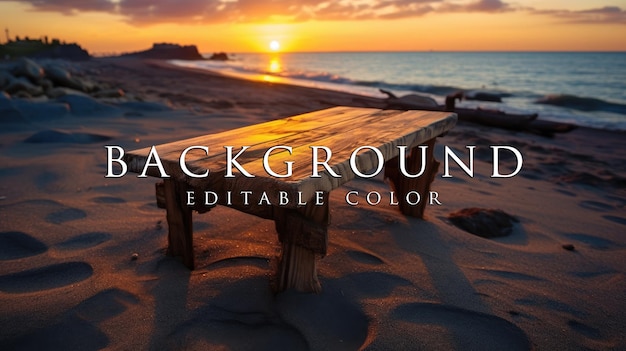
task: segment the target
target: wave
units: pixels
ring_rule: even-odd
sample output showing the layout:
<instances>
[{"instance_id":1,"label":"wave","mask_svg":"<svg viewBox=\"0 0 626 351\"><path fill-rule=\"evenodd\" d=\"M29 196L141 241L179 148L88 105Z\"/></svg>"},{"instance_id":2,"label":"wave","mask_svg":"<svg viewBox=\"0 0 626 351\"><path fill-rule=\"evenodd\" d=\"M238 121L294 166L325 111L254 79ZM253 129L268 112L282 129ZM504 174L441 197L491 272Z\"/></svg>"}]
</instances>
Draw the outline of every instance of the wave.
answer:
<instances>
[{"instance_id":1,"label":"wave","mask_svg":"<svg viewBox=\"0 0 626 351\"><path fill-rule=\"evenodd\" d=\"M390 83L383 81L374 81L354 80L334 74L328 73L300 72L294 73L286 72L282 72L274 75L288 78L310 80L318 82L350 85L395 91L421 93L440 96L444 96L464 91L466 100L476 100L502 102L502 98L512 97L514 94L498 91L493 91L482 89L466 89L459 87L446 85L410 84L394 83Z\"/></svg>"},{"instance_id":2,"label":"wave","mask_svg":"<svg viewBox=\"0 0 626 351\"><path fill-rule=\"evenodd\" d=\"M582 97L571 94L547 95L527 89L513 90L478 87L471 89L454 84L413 84L374 80L359 80L336 74L323 71L305 70L284 70L272 73L265 65L246 64L241 61L216 62L208 61L191 62L185 61L171 61L177 65L204 69L246 79L258 80L268 75L285 79L284 83L348 92L367 96L382 97L378 89L385 89L399 96L414 93L428 95L441 103L446 95L463 92L466 98L460 103L462 107L473 108L484 107L498 109L512 113L537 113L544 119L603 129L626 130L626 104L622 103L606 101L600 98Z\"/></svg>"},{"instance_id":3,"label":"wave","mask_svg":"<svg viewBox=\"0 0 626 351\"><path fill-rule=\"evenodd\" d=\"M423 93L435 95L444 96L465 90L459 87L449 86L428 85L418 84L406 84L390 83L379 81L357 81L353 83L357 85L377 88L382 89L401 91L407 91Z\"/></svg>"},{"instance_id":4,"label":"wave","mask_svg":"<svg viewBox=\"0 0 626 351\"><path fill-rule=\"evenodd\" d=\"M359 86L396 91L405 91L435 95L440 96L445 96L459 92L464 92L467 99L472 99L488 101L500 101L501 98L514 96L509 93L497 91L465 89L460 87L441 85L408 84L396 83L390 83L382 81L359 81L333 74L327 73L299 72L295 73L284 72L276 75L289 78L317 81L320 82Z\"/></svg>"},{"instance_id":5,"label":"wave","mask_svg":"<svg viewBox=\"0 0 626 351\"><path fill-rule=\"evenodd\" d=\"M283 77L294 79L310 80L327 83L346 84L355 84L351 79L343 77L337 75L324 72L320 73L308 72L294 72L290 73L286 72L280 73L262 72L264 73L271 74Z\"/></svg>"},{"instance_id":6,"label":"wave","mask_svg":"<svg viewBox=\"0 0 626 351\"><path fill-rule=\"evenodd\" d=\"M600 111L609 112L626 115L626 104L617 103L611 102L596 98L585 97L581 97L573 95L565 95L557 94L555 95L547 95L537 101L534 103L550 105L584 111Z\"/></svg>"},{"instance_id":7,"label":"wave","mask_svg":"<svg viewBox=\"0 0 626 351\"><path fill-rule=\"evenodd\" d=\"M252 75L260 74L284 78L324 83L340 84L340 85L372 88L389 90L397 92L408 92L421 93L443 97L459 92L465 93L466 98L470 100L499 101L503 98L514 96L512 94L495 90L488 90L483 88L469 89L456 86L446 85L439 85L396 83L380 81L354 80L350 78L335 74L326 72L304 71L295 71L287 70L274 72L266 68L252 65L246 65L239 61L218 62L212 61L203 61L191 64L186 62L174 61L175 64L186 66L192 65L198 68L202 68L216 71L228 74L229 72L237 74Z\"/></svg>"}]
</instances>

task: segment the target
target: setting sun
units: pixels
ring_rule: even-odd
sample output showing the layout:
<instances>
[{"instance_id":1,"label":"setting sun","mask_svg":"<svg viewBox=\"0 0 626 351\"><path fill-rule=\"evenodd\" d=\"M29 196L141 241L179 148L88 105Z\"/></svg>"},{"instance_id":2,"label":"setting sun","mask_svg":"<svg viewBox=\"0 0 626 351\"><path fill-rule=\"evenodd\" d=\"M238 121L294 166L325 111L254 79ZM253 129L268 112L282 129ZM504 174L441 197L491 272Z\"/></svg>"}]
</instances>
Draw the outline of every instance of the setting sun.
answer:
<instances>
[{"instance_id":1,"label":"setting sun","mask_svg":"<svg viewBox=\"0 0 626 351\"><path fill-rule=\"evenodd\" d=\"M280 48L280 43L276 40L274 40L270 42L269 46L272 51L278 51Z\"/></svg>"}]
</instances>

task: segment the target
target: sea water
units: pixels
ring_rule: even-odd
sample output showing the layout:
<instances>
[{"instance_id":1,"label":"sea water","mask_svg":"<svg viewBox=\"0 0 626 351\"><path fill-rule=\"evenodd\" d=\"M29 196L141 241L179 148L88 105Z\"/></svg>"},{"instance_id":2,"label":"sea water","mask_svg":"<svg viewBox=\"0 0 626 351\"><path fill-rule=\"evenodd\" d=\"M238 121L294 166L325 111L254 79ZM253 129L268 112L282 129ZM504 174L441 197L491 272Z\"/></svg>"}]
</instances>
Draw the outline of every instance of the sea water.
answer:
<instances>
[{"instance_id":1,"label":"sea water","mask_svg":"<svg viewBox=\"0 0 626 351\"><path fill-rule=\"evenodd\" d=\"M502 102L464 100L457 106L490 108L515 113L538 113L540 119L552 120L605 129L626 131L626 53L592 52L355 52L345 53L316 53L232 54L230 61L172 61L176 64L205 69L243 78L279 83L285 83L336 90L377 97L386 97L378 89L385 89L399 96L407 94L419 94L431 96L441 104L447 95L461 90L470 95L477 92L484 92L501 98Z\"/></svg>"}]
</instances>

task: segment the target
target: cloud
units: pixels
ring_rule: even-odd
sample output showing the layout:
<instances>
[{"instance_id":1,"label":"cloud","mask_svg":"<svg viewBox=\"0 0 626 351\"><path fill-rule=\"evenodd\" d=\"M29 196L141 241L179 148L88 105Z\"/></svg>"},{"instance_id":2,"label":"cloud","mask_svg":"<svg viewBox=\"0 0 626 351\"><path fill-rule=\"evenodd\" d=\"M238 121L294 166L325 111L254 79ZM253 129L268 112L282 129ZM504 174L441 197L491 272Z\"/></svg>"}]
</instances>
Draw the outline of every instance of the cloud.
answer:
<instances>
[{"instance_id":1,"label":"cloud","mask_svg":"<svg viewBox=\"0 0 626 351\"><path fill-rule=\"evenodd\" d=\"M65 14L73 14L79 12L90 11L109 12L114 11L115 3L108 0L92 0L88 1L74 0L33 0L31 1L23 1L28 3L36 10L42 11L59 12Z\"/></svg>"},{"instance_id":2,"label":"cloud","mask_svg":"<svg viewBox=\"0 0 626 351\"><path fill-rule=\"evenodd\" d=\"M618 7L610 6L579 11L563 10L541 10L516 6L501 0L321 0L169 0L25 0L20 2L30 4L33 10L57 12L72 15L82 12L104 12L123 16L128 23L138 26L162 23L187 23L192 24L230 22L262 22L276 20L287 22L299 22L311 20L356 20L413 18L435 13L498 13L518 11L536 15L550 16L565 22L588 23L626 23L626 12Z\"/></svg>"},{"instance_id":3,"label":"cloud","mask_svg":"<svg viewBox=\"0 0 626 351\"><path fill-rule=\"evenodd\" d=\"M480 12L493 13L514 11L518 10L510 5L499 0L479 0L477 1L463 4L455 3L446 3L441 6L438 10L440 12Z\"/></svg>"},{"instance_id":4,"label":"cloud","mask_svg":"<svg viewBox=\"0 0 626 351\"><path fill-rule=\"evenodd\" d=\"M445 13L451 9L461 11L465 8L469 11L494 12L494 8L503 8L507 5L498 0L482 0L461 5L447 4L445 0L280 0L139 0L26 0L21 2L30 4L33 10L57 12L69 15L92 11L123 15L130 24L140 25L172 22L177 23L260 22L278 18L286 21L333 20L393 19L422 16L440 9Z\"/></svg>"},{"instance_id":5,"label":"cloud","mask_svg":"<svg viewBox=\"0 0 626 351\"><path fill-rule=\"evenodd\" d=\"M612 6L607 6L600 8L596 8L576 11L564 10L535 10L531 9L532 13L540 15L547 15L568 23L604 24L626 24L626 11L621 9L620 7Z\"/></svg>"}]
</instances>

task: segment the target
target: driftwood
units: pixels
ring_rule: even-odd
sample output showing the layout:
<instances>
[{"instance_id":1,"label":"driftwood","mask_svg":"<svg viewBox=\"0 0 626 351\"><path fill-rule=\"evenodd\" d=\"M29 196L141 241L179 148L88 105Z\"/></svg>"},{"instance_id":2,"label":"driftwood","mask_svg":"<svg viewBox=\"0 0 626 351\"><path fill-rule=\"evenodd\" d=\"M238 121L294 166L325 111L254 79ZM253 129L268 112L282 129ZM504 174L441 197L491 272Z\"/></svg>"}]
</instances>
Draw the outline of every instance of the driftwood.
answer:
<instances>
[{"instance_id":1,"label":"driftwood","mask_svg":"<svg viewBox=\"0 0 626 351\"><path fill-rule=\"evenodd\" d=\"M277 272L276 287L279 292L289 288L316 293L321 290L316 271L316 257L326 255L328 238L329 212L329 192L361 174L366 174L377 165L378 159L373 151L366 148L355 156L352 165L350 159L355 149L367 145L380 150L386 169L386 175L400 194L410 191L419 191L422 197L428 196L428 190L438 164L432 157L434 138L453 128L457 116L450 112L402 111L341 107L328 109L209 135L158 145L155 148L165 171L170 176L156 186L157 205L167 210L169 255L180 257L187 267L194 269L192 211L207 212L218 203L264 218L274 220L282 250ZM427 171L423 177L406 181L397 171L399 144L414 150L408 157L407 166L412 173L420 169L421 156L416 148L424 143L428 145ZM323 146L331 150L332 156L328 161L329 168L341 177L334 177L322 167L318 167L320 178L312 177L312 146ZM126 153L123 158L130 172L142 173L152 148L145 148ZM237 159L242 168L255 177L248 177L236 170L227 178L226 146L232 146L235 154L244 146L250 146ZM268 166L278 174L286 174L286 162L293 162L291 177L280 178L270 175L262 163L268 149L278 145L291 146L292 152L278 148L267 157ZM191 146L209 147L209 155L203 150L193 150L186 155L184 163L191 173L202 174L209 169L208 176L191 177L182 170L179 161L182 151ZM403 204L400 208L403 213L422 218L423 209ZM159 167L147 167L147 175L160 177ZM209 191L218 198L205 203L201 196ZM193 204L188 203L187 191L192 192L197 198ZM280 205L281 194L286 195L290 202ZM241 192L251 192L246 200L240 196ZM317 159L325 159L323 150Z\"/></svg>"},{"instance_id":2,"label":"driftwood","mask_svg":"<svg viewBox=\"0 0 626 351\"><path fill-rule=\"evenodd\" d=\"M555 133L562 133L569 132L577 127L574 125L564 123L542 120L538 120L538 114L534 113L524 114L516 114L494 109L472 108L464 108L456 107L456 101L467 98L462 91L447 96L445 100L445 105L441 106L433 99L427 96L411 94L402 97L398 97L391 92L381 89L380 91L388 96L386 100L386 108L404 110L416 110L447 111L456 113L459 120L489 126L512 130L523 131L539 134L546 136L551 136Z\"/></svg>"}]
</instances>

